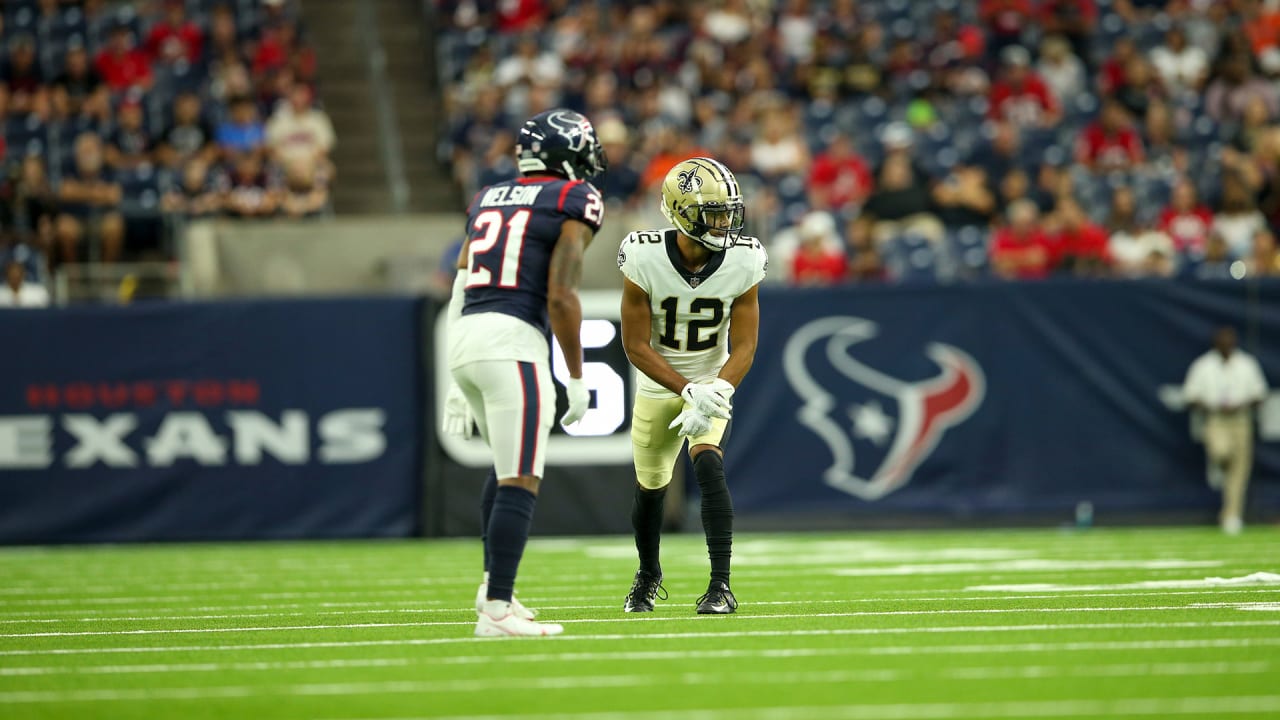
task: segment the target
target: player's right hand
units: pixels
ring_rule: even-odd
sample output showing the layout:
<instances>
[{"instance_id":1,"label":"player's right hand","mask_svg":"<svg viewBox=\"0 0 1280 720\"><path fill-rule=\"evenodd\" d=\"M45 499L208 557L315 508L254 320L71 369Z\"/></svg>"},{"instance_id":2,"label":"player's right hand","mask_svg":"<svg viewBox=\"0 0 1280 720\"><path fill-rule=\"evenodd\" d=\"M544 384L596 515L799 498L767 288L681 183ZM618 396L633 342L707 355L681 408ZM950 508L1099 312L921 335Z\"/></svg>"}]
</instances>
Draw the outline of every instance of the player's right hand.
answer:
<instances>
[{"instance_id":1,"label":"player's right hand","mask_svg":"<svg viewBox=\"0 0 1280 720\"><path fill-rule=\"evenodd\" d=\"M731 415L731 402L725 395L720 387L714 383L689 383L681 390L681 395L693 410L707 417L715 417L728 420Z\"/></svg>"},{"instance_id":2,"label":"player's right hand","mask_svg":"<svg viewBox=\"0 0 1280 720\"><path fill-rule=\"evenodd\" d=\"M668 429L679 427L678 434L684 437L696 437L704 434L712 428L712 420L707 416L691 408L686 408L669 424Z\"/></svg>"},{"instance_id":3,"label":"player's right hand","mask_svg":"<svg viewBox=\"0 0 1280 720\"><path fill-rule=\"evenodd\" d=\"M457 383L451 383L444 404L442 423L442 433L468 439L473 436L474 420L469 404Z\"/></svg>"},{"instance_id":4,"label":"player's right hand","mask_svg":"<svg viewBox=\"0 0 1280 720\"><path fill-rule=\"evenodd\" d=\"M584 417L590 406L590 392L581 378L570 378L566 386L566 392L568 403L568 408L561 420L562 426L570 425L579 421Z\"/></svg>"}]
</instances>

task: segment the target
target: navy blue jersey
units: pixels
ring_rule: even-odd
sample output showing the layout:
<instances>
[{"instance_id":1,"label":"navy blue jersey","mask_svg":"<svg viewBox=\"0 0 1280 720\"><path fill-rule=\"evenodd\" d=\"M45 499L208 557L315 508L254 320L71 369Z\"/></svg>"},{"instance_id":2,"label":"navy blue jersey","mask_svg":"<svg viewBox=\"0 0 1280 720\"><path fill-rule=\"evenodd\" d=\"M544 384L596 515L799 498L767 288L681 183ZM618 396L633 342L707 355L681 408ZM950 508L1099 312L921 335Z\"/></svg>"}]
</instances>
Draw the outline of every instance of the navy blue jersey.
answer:
<instances>
[{"instance_id":1,"label":"navy blue jersey","mask_svg":"<svg viewBox=\"0 0 1280 720\"><path fill-rule=\"evenodd\" d=\"M467 229L469 241L468 277L462 314L500 312L522 319L546 333L550 330L547 310L548 272L552 251L560 236L562 223L567 219L579 220L597 232L602 224L604 208L600 193L589 182L542 176L516 179L491 185L478 193L469 208Z\"/></svg>"}]
</instances>

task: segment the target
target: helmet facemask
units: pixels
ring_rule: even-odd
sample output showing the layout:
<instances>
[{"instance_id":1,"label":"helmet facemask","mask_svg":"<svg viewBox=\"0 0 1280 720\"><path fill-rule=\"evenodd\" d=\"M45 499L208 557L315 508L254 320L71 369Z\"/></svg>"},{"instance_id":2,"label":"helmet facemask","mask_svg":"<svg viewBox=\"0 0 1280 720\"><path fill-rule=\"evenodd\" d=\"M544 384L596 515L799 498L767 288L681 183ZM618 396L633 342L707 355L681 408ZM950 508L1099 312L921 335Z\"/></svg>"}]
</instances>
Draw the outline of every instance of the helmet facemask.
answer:
<instances>
[{"instance_id":1,"label":"helmet facemask","mask_svg":"<svg viewBox=\"0 0 1280 720\"><path fill-rule=\"evenodd\" d=\"M741 200L726 203L716 202L691 205L684 211L687 227L680 227L684 232L698 242L712 250L719 252L736 243L742 232L745 221L745 207Z\"/></svg>"}]
</instances>

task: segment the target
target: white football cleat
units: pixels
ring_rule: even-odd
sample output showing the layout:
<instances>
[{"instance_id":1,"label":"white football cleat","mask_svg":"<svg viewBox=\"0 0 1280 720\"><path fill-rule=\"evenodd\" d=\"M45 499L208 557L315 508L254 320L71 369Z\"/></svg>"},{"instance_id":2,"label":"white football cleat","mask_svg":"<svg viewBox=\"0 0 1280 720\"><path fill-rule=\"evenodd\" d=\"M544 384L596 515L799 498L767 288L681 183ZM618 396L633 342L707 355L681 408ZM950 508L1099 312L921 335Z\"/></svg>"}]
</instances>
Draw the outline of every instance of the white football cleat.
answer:
<instances>
[{"instance_id":1,"label":"white football cleat","mask_svg":"<svg viewBox=\"0 0 1280 720\"><path fill-rule=\"evenodd\" d=\"M1221 522L1221 528L1224 533L1228 535L1239 535L1243 529L1243 523L1240 517L1234 516L1225 517Z\"/></svg>"},{"instance_id":2,"label":"white football cleat","mask_svg":"<svg viewBox=\"0 0 1280 720\"><path fill-rule=\"evenodd\" d=\"M541 623L515 615L513 604L497 600L487 600L478 616L475 631L476 637L541 637L557 635L563 632L563 626L555 623Z\"/></svg>"},{"instance_id":3,"label":"white football cleat","mask_svg":"<svg viewBox=\"0 0 1280 720\"><path fill-rule=\"evenodd\" d=\"M537 611L526 607L513 595L511 604L513 613L522 618L528 620L532 620L537 616ZM487 582L482 582L478 588L476 598L476 609L477 613L482 613L485 602L488 600L487 593Z\"/></svg>"}]
</instances>

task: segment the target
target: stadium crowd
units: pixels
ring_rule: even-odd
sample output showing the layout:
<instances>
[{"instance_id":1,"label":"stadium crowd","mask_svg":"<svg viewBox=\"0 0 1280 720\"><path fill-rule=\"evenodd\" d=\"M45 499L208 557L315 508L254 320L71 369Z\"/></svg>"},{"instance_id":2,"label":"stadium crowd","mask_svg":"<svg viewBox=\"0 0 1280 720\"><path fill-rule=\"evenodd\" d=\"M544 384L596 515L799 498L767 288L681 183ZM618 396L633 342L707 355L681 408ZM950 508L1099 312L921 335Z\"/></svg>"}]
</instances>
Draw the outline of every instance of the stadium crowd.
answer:
<instances>
[{"instance_id":1,"label":"stadium crowd","mask_svg":"<svg viewBox=\"0 0 1280 720\"><path fill-rule=\"evenodd\" d=\"M0 159L0 256L23 264L32 280L46 279L49 267L65 262L172 258L167 228L175 217L308 217L326 213L333 168L328 158L335 137L327 115L315 105L316 56L306 40L295 0L139 0L131 3L96 0L4 0L0 22L3 51L0 60Z\"/></svg>"},{"instance_id":2,"label":"stadium crowd","mask_svg":"<svg viewBox=\"0 0 1280 720\"><path fill-rule=\"evenodd\" d=\"M1280 275L1280 19L1278 0L721 0L707 3L436 0L440 67L450 128L438 151L463 193L515 174L510 152L516 121L559 104L588 114L607 146L611 167L599 184L609 204L643 211L656 203L656 186L674 162L708 153L724 161L742 179L751 232L767 241L777 276L799 285L878 281L931 282L983 277L1034 279L1055 275L1233 277Z\"/></svg>"}]
</instances>

